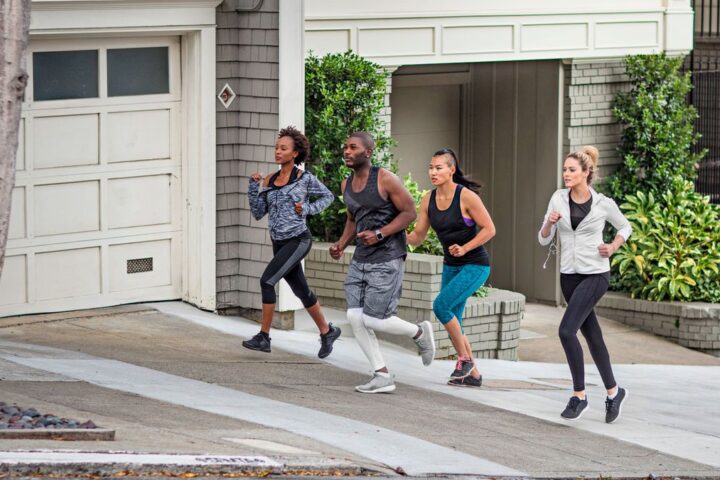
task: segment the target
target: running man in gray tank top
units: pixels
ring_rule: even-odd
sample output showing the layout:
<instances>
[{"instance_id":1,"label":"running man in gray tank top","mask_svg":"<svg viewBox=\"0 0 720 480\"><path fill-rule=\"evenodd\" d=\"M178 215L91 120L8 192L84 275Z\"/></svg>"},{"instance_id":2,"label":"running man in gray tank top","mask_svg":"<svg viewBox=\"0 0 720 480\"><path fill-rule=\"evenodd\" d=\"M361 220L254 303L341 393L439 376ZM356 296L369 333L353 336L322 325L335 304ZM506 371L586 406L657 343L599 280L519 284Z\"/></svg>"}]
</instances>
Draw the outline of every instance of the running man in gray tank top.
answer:
<instances>
[{"instance_id":1,"label":"running man in gray tank top","mask_svg":"<svg viewBox=\"0 0 720 480\"><path fill-rule=\"evenodd\" d=\"M347 315L358 343L375 371L369 383L355 387L356 391L363 393L388 393L395 390L395 384L383 358L374 332L379 331L413 338L419 350L424 365L429 365L434 358L435 346L432 325L427 321L417 325L401 319L396 316L402 286L406 248L405 228L417 217L414 201L397 176L387 170L371 165L371 158L375 145L372 136L364 132L351 134L344 146L344 159L347 166L352 169L351 175L342 182L341 188L348 213L342 237L330 247L330 255L337 260L341 258L345 249L353 239L357 239L355 251L350 264L345 286L348 310Z\"/></svg>"}]
</instances>

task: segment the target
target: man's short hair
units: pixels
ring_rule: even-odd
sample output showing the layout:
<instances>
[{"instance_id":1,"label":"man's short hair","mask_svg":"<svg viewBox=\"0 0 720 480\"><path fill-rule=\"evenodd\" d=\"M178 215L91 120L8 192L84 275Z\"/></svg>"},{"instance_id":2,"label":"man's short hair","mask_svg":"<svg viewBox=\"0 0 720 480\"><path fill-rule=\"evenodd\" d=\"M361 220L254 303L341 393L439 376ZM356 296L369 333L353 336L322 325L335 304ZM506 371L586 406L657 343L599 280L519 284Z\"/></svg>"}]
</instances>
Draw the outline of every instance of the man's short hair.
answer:
<instances>
[{"instance_id":1,"label":"man's short hair","mask_svg":"<svg viewBox=\"0 0 720 480\"><path fill-rule=\"evenodd\" d=\"M361 131L362 132L355 132L351 134L348 138L357 138L361 140L366 149L375 150L375 142L373 137L369 133Z\"/></svg>"}]
</instances>

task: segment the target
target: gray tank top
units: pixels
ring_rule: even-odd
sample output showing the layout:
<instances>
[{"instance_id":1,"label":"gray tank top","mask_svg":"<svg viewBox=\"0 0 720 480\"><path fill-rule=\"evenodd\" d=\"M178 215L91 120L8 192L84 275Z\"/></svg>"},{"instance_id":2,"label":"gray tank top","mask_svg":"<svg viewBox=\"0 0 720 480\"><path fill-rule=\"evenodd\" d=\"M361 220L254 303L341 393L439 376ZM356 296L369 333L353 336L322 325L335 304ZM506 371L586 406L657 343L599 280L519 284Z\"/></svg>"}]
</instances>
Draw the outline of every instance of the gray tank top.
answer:
<instances>
[{"instance_id":1,"label":"gray tank top","mask_svg":"<svg viewBox=\"0 0 720 480\"><path fill-rule=\"evenodd\" d=\"M380 195L378 188L378 177L379 167L373 166L370 171L366 186L361 192L353 192L352 187L353 173L347 178L343 199L356 223L356 233L368 230L374 231L388 224L398 215L399 211L389 199L383 199ZM383 263L399 258L405 259L407 253L405 232L401 231L393 235L387 236L382 241L370 246L365 245L357 241L353 260L360 263Z\"/></svg>"}]
</instances>

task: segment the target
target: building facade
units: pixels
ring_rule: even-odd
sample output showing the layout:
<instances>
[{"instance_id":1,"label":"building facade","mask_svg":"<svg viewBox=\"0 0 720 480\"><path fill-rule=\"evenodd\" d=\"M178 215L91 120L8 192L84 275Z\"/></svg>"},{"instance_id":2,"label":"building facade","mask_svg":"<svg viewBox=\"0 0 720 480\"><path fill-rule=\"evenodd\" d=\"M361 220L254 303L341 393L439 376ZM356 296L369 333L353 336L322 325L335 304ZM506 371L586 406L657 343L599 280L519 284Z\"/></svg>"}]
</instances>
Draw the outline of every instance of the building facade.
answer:
<instances>
[{"instance_id":1,"label":"building facade","mask_svg":"<svg viewBox=\"0 0 720 480\"><path fill-rule=\"evenodd\" d=\"M550 194L558 186L562 154L589 142L600 146L604 172L618 162L613 149L620 132L609 111L613 94L624 87L621 58L630 53L686 54L692 47L693 16L688 0L566 1L511 0L500 8L471 0L452 0L441 4L428 0L365 1L305 0L34 0L27 62L30 80L23 108L17 175L5 267L0 284L0 316L94 307L155 300L182 299L205 309L231 312L260 308L259 278L271 252L265 221L251 218L246 192L249 174L273 168L273 148L277 129L288 124L303 127L304 55L353 50L385 67L389 71L388 125L399 144L396 152L401 168L423 182L430 153L443 145L457 148L468 171L484 184L483 196L498 226L497 240L491 244L494 286L519 290L532 299L558 302L556 264L541 269L546 253L534 244L535 233ZM279 310L291 311L300 305L281 284Z\"/></svg>"}]
</instances>

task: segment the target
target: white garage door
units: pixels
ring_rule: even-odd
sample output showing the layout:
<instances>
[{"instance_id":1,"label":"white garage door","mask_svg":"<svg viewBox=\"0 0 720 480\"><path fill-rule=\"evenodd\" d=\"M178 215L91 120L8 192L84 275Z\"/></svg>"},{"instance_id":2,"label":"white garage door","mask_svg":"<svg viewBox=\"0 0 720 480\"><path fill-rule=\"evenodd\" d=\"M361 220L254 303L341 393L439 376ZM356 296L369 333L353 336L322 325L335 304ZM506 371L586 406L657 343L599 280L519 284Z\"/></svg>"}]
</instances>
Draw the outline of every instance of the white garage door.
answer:
<instances>
[{"instance_id":1,"label":"white garage door","mask_svg":"<svg viewBox=\"0 0 720 480\"><path fill-rule=\"evenodd\" d=\"M0 285L0 316L102 306L141 301L180 298L182 221L180 44L178 38L32 41L28 55L29 83L23 111L7 253Z\"/></svg>"}]
</instances>

